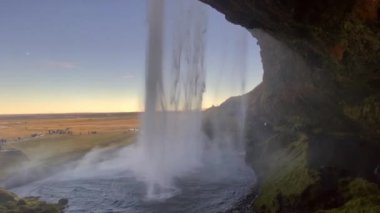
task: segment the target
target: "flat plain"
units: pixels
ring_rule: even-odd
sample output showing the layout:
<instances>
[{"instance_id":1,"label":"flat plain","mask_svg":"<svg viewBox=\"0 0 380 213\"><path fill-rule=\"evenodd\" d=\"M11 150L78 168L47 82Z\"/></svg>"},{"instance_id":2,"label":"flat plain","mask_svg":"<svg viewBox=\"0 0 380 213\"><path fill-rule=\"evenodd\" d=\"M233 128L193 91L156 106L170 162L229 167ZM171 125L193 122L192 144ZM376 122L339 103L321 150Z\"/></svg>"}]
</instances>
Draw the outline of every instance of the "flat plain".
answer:
<instances>
[{"instance_id":1,"label":"flat plain","mask_svg":"<svg viewBox=\"0 0 380 213\"><path fill-rule=\"evenodd\" d=\"M31 115L15 115L11 116L7 115L0 116L0 139L2 142L0 152L0 156L9 150L15 150L20 151L27 157L30 162L37 162L44 165L59 165L80 158L89 151L96 147L105 147L107 146L120 147L128 145L134 142L139 128L139 113L97 113L95 114L73 114ZM3 172L4 168L0 168L0 178ZM10 165L5 165L14 167L18 165L12 165L9 161Z\"/></svg>"},{"instance_id":2,"label":"flat plain","mask_svg":"<svg viewBox=\"0 0 380 213\"><path fill-rule=\"evenodd\" d=\"M51 132L56 131L52 134L62 135L70 132L73 135L84 135L92 133L114 133L127 132L139 127L139 113L89 113L87 114L68 114L24 115L0 115L0 139L4 139L8 141L20 140L35 137L44 136L49 134L49 129Z\"/></svg>"}]
</instances>

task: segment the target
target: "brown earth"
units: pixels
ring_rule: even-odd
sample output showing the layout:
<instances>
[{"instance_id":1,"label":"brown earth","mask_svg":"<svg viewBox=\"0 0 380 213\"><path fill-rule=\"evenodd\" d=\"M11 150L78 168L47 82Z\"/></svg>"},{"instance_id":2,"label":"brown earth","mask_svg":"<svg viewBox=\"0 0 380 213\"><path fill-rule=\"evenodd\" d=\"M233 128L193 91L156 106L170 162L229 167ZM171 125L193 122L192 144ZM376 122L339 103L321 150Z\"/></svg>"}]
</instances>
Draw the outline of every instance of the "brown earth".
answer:
<instances>
[{"instance_id":1,"label":"brown earth","mask_svg":"<svg viewBox=\"0 0 380 213\"><path fill-rule=\"evenodd\" d=\"M100 114L78 114L44 115L28 115L0 116L0 139L2 138L10 141L24 138L30 138L33 134L40 135L47 135L49 130L66 130L71 131L73 135L89 134L89 132L106 133L116 133L125 132L133 128L138 128L139 124L139 113L128 113L104 114L98 113Z\"/></svg>"}]
</instances>

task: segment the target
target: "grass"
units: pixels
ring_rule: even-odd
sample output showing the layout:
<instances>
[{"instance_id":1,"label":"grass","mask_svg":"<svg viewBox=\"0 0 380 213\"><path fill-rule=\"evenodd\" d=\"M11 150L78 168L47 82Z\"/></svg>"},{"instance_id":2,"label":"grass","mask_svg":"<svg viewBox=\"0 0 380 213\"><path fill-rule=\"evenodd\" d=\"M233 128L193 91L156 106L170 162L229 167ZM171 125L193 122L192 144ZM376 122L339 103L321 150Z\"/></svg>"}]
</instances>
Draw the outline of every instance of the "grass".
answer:
<instances>
[{"instance_id":1,"label":"grass","mask_svg":"<svg viewBox=\"0 0 380 213\"><path fill-rule=\"evenodd\" d=\"M119 147L126 146L135 141L136 132L128 130L138 128L138 114L124 114L119 117L118 115L102 115L96 114L92 117L88 115L74 118L65 116L60 118L55 115L49 116L44 115L44 117L34 116L26 118L12 117L0 121L0 126L7 126L7 128L0 128L0 134L4 139L6 135L8 139L23 137L23 140L9 141L2 147L6 149L15 149L20 151L25 154L31 163L37 163L36 165L55 167L80 158L95 147L103 147L110 146ZM9 158L4 165L0 164L0 180L3 180L20 167L20 164L12 164L11 159L6 155L0 153L0 158ZM49 129L65 129L69 127L73 134L46 134ZM34 137L27 136L38 132L42 136ZM87 132L93 132L96 131L96 134L90 134Z\"/></svg>"},{"instance_id":2,"label":"grass","mask_svg":"<svg viewBox=\"0 0 380 213\"><path fill-rule=\"evenodd\" d=\"M26 154L30 160L38 161L66 156L75 155L82 155L89 151L95 147L118 146L122 146L130 144L133 140L135 135L126 133L107 133L92 135L68 135L50 136L28 140L27 142L24 142L9 144L5 148L11 148L19 150Z\"/></svg>"},{"instance_id":3,"label":"grass","mask_svg":"<svg viewBox=\"0 0 380 213\"><path fill-rule=\"evenodd\" d=\"M43 212L50 213L58 213L63 212L64 206L63 206L59 204L49 204L43 201L38 200L38 198L31 197L23 199L22 199L18 197L14 194L5 190L0 188L0 212L3 213L45 213Z\"/></svg>"},{"instance_id":4,"label":"grass","mask_svg":"<svg viewBox=\"0 0 380 213\"><path fill-rule=\"evenodd\" d=\"M380 189L378 185L361 178L356 177L340 177L337 179L336 188L328 185L335 184L332 177L328 183L322 181L320 172L310 169L307 164L307 155L308 141L307 137L301 134L299 138L284 148L270 151L266 159L268 166L267 166L261 189L255 203L255 208L257 212L273 213L276 212L290 212L294 211L305 212L332 213L375 213L380 212ZM270 139L266 142L269 146L272 143L279 143L275 137ZM325 187L329 187L329 191L324 191Z\"/></svg>"},{"instance_id":5,"label":"grass","mask_svg":"<svg viewBox=\"0 0 380 213\"><path fill-rule=\"evenodd\" d=\"M81 157L95 147L104 147L109 146L120 147L128 145L135 140L136 133L133 131L127 131L131 128L138 128L138 114L125 114L121 115L107 115L103 116L95 115L92 117L88 115L74 118L65 116L60 118L56 116L32 116L27 118L23 117L8 117L0 119L0 131L1 139L7 139L8 141L3 148L8 149L14 149L18 150L27 156L29 162L35 162L43 167L53 167L58 166ZM0 212L19 212L40 213L44 212L55 213L63 212L63 206L58 204L51 204L41 201L36 198L20 198L6 190L0 189ZM0 157L7 158L2 160L10 163L0 164L0 180L8 178L12 178L11 174L19 168L21 168L23 164L12 164L10 157L19 158L16 154L12 155L0 152ZM48 130L64 129L69 128L74 134L47 134ZM38 134L38 137L31 137L32 134ZM97 134L88 134L95 131ZM18 141L17 138L24 138Z\"/></svg>"},{"instance_id":6,"label":"grass","mask_svg":"<svg viewBox=\"0 0 380 213\"><path fill-rule=\"evenodd\" d=\"M318 177L309 170L307 169L306 160L307 139L301 135L298 140L291 144L285 149L280 150L272 154L271 160L271 166L267 173L258 197L255 203L256 208L264 212L275 212L279 211L281 201L278 199L286 197L287 202L293 202L291 197L298 197L304 192L307 187L318 181Z\"/></svg>"},{"instance_id":7,"label":"grass","mask_svg":"<svg viewBox=\"0 0 380 213\"><path fill-rule=\"evenodd\" d=\"M346 201L344 205L338 208L327 210L322 211L318 211L318 213L375 213L380 212L380 190L378 185L369 182L361 178L356 178L348 180L342 181L341 186L341 190L344 197Z\"/></svg>"},{"instance_id":8,"label":"grass","mask_svg":"<svg viewBox=\"0 0 380 213\"><path fill-rule=\"evenodd\" d=\"M0 138L6 139L9 141L15 140L18 138L30 138L32 134L42 135L46 135L49 130L64 129L69 128L73 133L75 135L87 134L88 132L95 131L98 133L118 133L127 131L131 128L137 128L139 125L139 115L135 113L118 115L109 114L101 115L93 115L92 117L89 115L67 116L62 115L61 117L47 115L43 116L20 117L16 116L12 117L5 117L0 119Z\"/></svg>"},{"instance_id":9,"label":"grass","mask_svg":"<svg viewBox=\"0 0 380 213\"><path fill-rule=\"evenodd\" d=\"M25 142L17 143L8 145L7 148L11 148L19 150L29 158L28 163L35 165L39 165L40 168L50 169L61 168L58 166L64 165L75 160L78 160L95 147L107 147L105 146L121 147L126 146L134 142L135 138L135 134L115 133L106 133L94 135L54 136L42 138L38 138ZM3 168L5 169L0 168L0 180L11 178L13 173L26 164L11 164L10 166Z\"/></svg>"},{"instance_id":10,"label":"grass","mask_svg":"<svg viewBox=\"0 0 380 213\"><path fill-rule=\"evenodd\" d=\"M65 207L59 204L50 204L33 197L22 199L21 199L17 197L12 201L8 201L8 202L4 204L0 204L0 212L9 213L60 213L64 212Z\"/></svg>"}]
</instances>

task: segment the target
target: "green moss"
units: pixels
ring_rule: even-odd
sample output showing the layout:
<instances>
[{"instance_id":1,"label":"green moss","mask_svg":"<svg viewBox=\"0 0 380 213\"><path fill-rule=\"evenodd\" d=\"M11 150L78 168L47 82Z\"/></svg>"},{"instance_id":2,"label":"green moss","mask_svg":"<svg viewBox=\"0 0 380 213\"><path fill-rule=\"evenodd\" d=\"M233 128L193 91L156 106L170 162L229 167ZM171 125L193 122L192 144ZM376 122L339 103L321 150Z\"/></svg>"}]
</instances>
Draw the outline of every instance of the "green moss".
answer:
<instances>
[{"instance_id":1,"label":"green moss","mask_svg":"<svg viewBox=\"0 0 380 213\"><path fill-rule=\"evenodd\" d=\"M368 127L370 128L379 131L376 133L380 133L380 130L376 127L380 126L380 104L375 98L371 96L372 97L367 97L364 101L358 104L354 105L349 105L347 104L343 106L343 111L345 115L359 123L363 126Z\"/></svg>"},{"instance_id":2,"label":"green moss","mask_svg":"<svg viewBox=\"0 0 380 213\"><path fill-rule=\"evenodd\" d=\"M280 207L280 197L284 197L287 203L292 203L296 202L296 197L300 196L309 186L318 181L318 177L316 173L308 169L306 160L307 142L307 138L302 135L296 142L292 143L285 149L273 153L271 165L272 165L266 176L262 186L261 191L255 203L256 209L266 212L276 212Z\"/></svg>"},{"instance_id":3,"label":"green moss","mask_svg":"<svg viewBox=\"0 0 380 213\"><path fill-rule=\"evenodd\" d=\"M0 211L1 213L5 212L10 213L10 212L21 213L58 213L63 212L64 206L63 206L56 204L49 204L43 201L41 201L37 198L32 197L23 199L18 198L15 194L12 193L2 189L0 189Z\"/></svg>"},{"instance_id":4,"label":"green moss","mask_svg":"<svg viewBox=\"0 0 380 213\"><path fill-rule=\"evenodd\" d=\"M380 212L380 190L378 186L363 179L360 178L356 178L348 181L342 181L341 185L341 192L346 201L344 205L338 208L333 209L329 210L318 211L318 213L361 213L359 212L368 213L375 213Z\"/></svg>"},{"instance_id":5,"label":"green moss","mask_svg":"<svg viewBox=\"0 0 380 213\"><path fill-rule=\"evenodd\" d=\"M344 194L347 198L351 198L356 196L363 197L370 195L371 196L380 196L380 190L378 186L376 184L372 183L369 182L364 179L360 178L356 178L352 180L347 184L344 184Z\"/></svg>"},{"instance_id":6,"label":"green moss","mask_svg":"<svg viewBox=\"0 0 380 213\"><path fill-rule=\"evenodd\" d=\"M317 211L317 213L376 213L380 212L380 206L377 204L375 204L371 201L367 199L363 198L356 198L358 199L353 199L346 203L343 207L335 209L327 210Z\"/></svg>"},{"instance_id":7,"label":"green moss","mask_svg":"<svg viewBox=\"0 0 380 213\"><path fill-rule=\"evenodd\" d=\"M349 51L360 57L370 57L372 56L367 54L375 52L380 49L379 35L375 32L368 26L364 24L360 21L355 19L349 19L343 24L345 42L348 44L348 51ZM361 53L365 55L357 55Z\"/></svg>"},{"instance_id":8,"label":"green moss","mask_svg":"<svg viewBox=\"0 0 380 213\"><path fill-rule=\"evenodd\" d=\"M305 135L300 135L297 141L290 144L285 148L279 149L266 158L268 166L267 166L262 187L255 203L255 209L259 212L276 212L290 210L302 210L324 213L359 212L380 212L380 190L377 185L360 178L350 178L340 179L337 183L336 192L339 200L333 207L327 203L325 204L318 202L329 202L330 197L324 200L325 196L318 193L322 193L323 186L318 172L308 169L307 160L306 161L307 154L308 140ZM265 143L276 143L272 137Z\"/></svg>"}]
</instances>

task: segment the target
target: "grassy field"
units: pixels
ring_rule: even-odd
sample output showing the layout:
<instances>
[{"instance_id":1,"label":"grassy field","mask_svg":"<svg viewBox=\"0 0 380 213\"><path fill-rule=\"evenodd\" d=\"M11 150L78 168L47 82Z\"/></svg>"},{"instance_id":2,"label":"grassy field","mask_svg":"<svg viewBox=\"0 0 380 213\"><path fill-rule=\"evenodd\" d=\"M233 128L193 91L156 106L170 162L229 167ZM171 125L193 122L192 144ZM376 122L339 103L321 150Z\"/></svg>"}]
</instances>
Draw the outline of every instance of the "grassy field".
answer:
<instances>
[{"instance_id":1,"label":"grassy field","mask_svg":"<svg viewBox=\"0 0 380 213\"><path fill-rule=\"evenodd\" d=\"M114 133L127 132L131 129L138 128L139 122L139 113L117 113L115 114L73 114L51 115L28 115L6 116L0 116L0 139L5 139L9 141L26 138L29 138L33 135L47 135L49 130L64 130L71 131L73 135L79 135L88 134L89 132L104 133Z\"/></svg>"},{"instance_id":2,"label":"grassy field","mask_svg":"<svg viewBox=\"0 0 380 213\"><path fill-rule=\"evenodd\" d=\"M92 149L96 147L102 147L111 146L122 147L134 142L136 137L139 124L138 119L139 115L135 113L130 114L96 114L74 115L61 115L61 118L57 115L30 116L0 117L0 125L7 128L0 128L0 137L8 141L3 145L3 149L15 149L20 151L25 154L30 161L46 165L59 165L79 158ZM68 130L59 134L49 134L49 130ZM0 168L0 176L1 178L2 168Z\"/></svg>"},{"instance_id":3,"label":"grassy field","mask_svg":"<svg viewBox=\"0 0 380 213\"><path fill-rule=\"evenodd\" d=\"M116 146L124 146L129 144L133 142L136 134L128 133L101 133L103 134L89 135L65 135L49 136L31 139L27 141L7 144L4 148L11 149L16 149L21 151L31 160L36 161L40 161L65 157L76 157L84 154L89 151L95 147Z\"/></svg>"}]
</instances>

